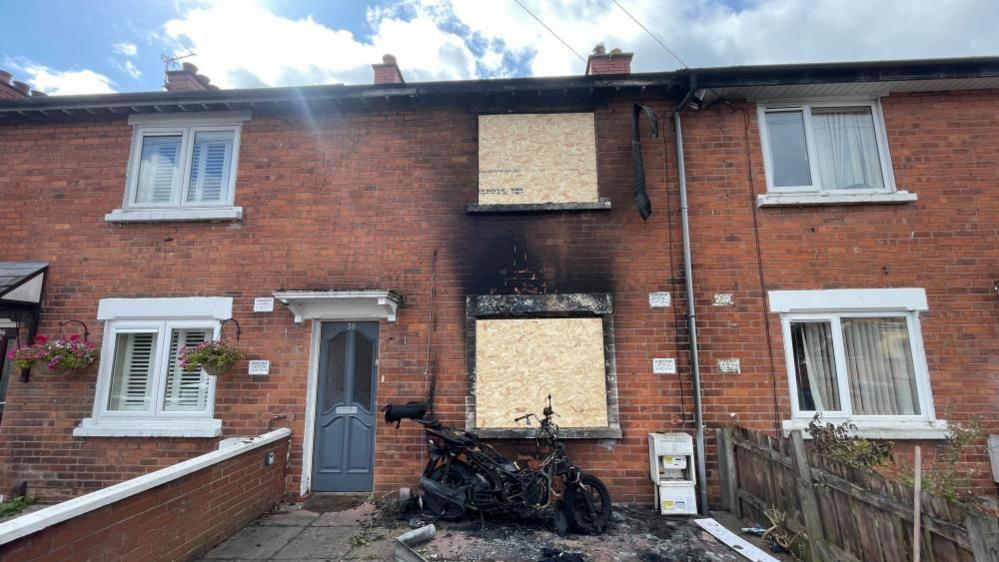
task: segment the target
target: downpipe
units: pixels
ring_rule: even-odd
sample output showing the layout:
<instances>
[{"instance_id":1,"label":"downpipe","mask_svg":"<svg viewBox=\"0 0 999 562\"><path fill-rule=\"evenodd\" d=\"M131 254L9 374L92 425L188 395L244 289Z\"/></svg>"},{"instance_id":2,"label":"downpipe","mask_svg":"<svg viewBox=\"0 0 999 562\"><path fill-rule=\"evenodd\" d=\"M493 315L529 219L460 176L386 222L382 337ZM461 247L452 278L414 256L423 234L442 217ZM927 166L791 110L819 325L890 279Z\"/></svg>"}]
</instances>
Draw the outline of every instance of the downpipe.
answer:
<instances>
[{"instance_id":1,"label":"downpipe","mask_svg":"<svg viewBox=\"0 0 999 562\"><path fill-rule=\"evenodd\" d=\"M699 486L699 513L706 514L708 505L706 463L702 398L702 389L699 364L695 302L693 285L692 264L686 178L685 171L682 124L679 111L674 111L673 115L676 141L676 153L679 187L685 287L687 303L687 319L689 335L689 351L691 359L691 368L693 383L693 396L695 415L695 447L697 470L700 479Z\"/></svg>"}]
</instances>

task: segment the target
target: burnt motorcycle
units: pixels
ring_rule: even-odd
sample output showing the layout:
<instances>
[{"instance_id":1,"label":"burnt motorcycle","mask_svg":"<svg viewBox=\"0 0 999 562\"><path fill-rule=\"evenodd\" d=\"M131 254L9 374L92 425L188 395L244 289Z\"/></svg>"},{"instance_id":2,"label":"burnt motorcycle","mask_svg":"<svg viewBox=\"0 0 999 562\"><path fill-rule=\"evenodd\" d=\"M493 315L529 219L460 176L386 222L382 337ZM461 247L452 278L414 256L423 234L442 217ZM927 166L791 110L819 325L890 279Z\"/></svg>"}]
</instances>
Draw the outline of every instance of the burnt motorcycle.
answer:
<instances>
[{"instance_id":1,"label":"burnt motorcycle","mask_svg":"<svg viewBox=\"0 0 999 562\"><path fill-rule=\"evenodd\" d=\"M405 418L423 425L429 443L430 457L423 471L420 483L424 510L445 520L461 520L471 513L486 514L504 513L519 516L538 514L552 517L559 534L570 530L590 534L601 534L608 528L612 511L610 495L604 483L594 475L585 473L568 459L565 445L559 438L559 427L551 420L555 414L550 397L541 417L530 413L513 420L531 425L531 417L540 422L535 437L541 460L533 467L523 467L505 457L473 433L461 431L442 425L439 421L426 417L427 409L424 404L411 402L403 405L389 405L384 408L386 422L398 424Z\"/></svg>"}]
</instances>

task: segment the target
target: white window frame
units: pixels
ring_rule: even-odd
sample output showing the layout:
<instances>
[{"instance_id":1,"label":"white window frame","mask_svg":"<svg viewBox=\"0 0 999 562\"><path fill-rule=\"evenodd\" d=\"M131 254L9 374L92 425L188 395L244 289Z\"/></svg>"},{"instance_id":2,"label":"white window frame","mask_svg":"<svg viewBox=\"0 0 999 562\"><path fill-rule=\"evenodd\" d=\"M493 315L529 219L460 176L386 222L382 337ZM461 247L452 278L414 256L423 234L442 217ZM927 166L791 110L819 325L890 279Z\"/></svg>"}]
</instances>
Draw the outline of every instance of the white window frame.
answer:
<instances>
[{"instance_id":1,"label":"white window frame","mask_svg":"<svg viewBox=\"0 0 999 562\"><path fill-rule=\"evenodd\" d=\"M805 321L828 321L831 325L840 406L840 411L821 411L823 423L839 424L847 421L856 426L855 434L868 438L913 439L941 439L947 436L947 423L936 418L928 367L925 356L919 313L927 310L925 291L921 289L900 288L896 289L856 289L797 291L770 291L770 311L780 313L791 411L791 419L783 421L784 431L805 430L817 411L802 410L799 406L796 366L791 331L791 323ZM916 415L858 415L852 413L846 360L842 336L841 320L845 318L906 318L920 413Z\"/></svg>"},{"instance_id":2,"label":"white window frame","mask_svg":"<svg viewBox=\"0 0 999 562\"><path fill-rule=\"evenodd\" d=\"M221 420L214 418L215 377L208 376L209 385L206 400L206 409L201 411L168 411L163 409L170 360L169 355L171 329L197 329L210 330L214 339L220 337L221 321L231 317L232 298L228 297L199 297L195 298L171 298L101 299L97 318L105 323L92 417L84 419L72 433L76 437L218 437L221 433ZM110 410L108 406L118 334L157 332L154 368L150 382L152 388L150 409L143 411Z\"/></svg>"},{"instance_id":3,"label":"white window frame","mask_svg":"<svg viewBox=\"0 0 999 562\"><path fill-rule=\"evenodd\" d=\"M192 116L188 114L150 115L134 115L129 118L129 123L134 128L126 175L126 187L122 207L106 215L105 221L116 222L171 220L175 221L198 220L239 220L242 216L242 209L235 206L235 191L240 149L242 124L250 118L249 112L210 112L203 115ZM188 202L195 134L212 132L232 132L233 144L228 173L228 181L222 186L223 196L219 202ZM161 203L137 203L139 172L143 142L146 137L181 135L181 144L178 160L180 184L172 189L170 202Z\"/></svg>"},{"instance_id":4,"label":"white window frame","mask_svg":"<svg viewBox=\"0 0 999 562\"><path fill-rule=\"evenodd\" d=\"M896 188L891 159L880 99L845 98L839 99L787 100L761 102L757 104L758 118L768 194L809 194L843 196L850 195L859 196L896 193ZM818 167L818 159L813 138L811 109L820 107L870 107L873 120L884 185L884 189L823 189ZM811 185L777 187L773 183L773 158L766 121L766 114L783 112L802 111L811 180Z\"/></svg>"}]
</instances>

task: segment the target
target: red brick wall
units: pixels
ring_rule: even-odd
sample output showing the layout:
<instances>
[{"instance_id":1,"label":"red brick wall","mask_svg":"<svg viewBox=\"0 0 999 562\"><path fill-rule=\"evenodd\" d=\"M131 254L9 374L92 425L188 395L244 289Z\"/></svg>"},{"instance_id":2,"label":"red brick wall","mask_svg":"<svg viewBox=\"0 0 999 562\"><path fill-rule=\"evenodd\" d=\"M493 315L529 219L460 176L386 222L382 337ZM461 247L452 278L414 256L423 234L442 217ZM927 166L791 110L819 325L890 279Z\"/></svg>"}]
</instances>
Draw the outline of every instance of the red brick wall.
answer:
<instances>
[{"instance_id":1,"label":"red brick wall","mask_svg":"<svg viewBox=\"0 0 999 562\"><path fill-rule=\"evenodd\" d=\"M734 111L720 104L696 114L684 113L693 244L695 286L705 390L706 421L710 424L736 423L757 429L775 428L774 401L783 419L790 415L790 406L779 314L769 314L766 290L911 287L926 289L929 309L920 319L937 416L964 423L979 415L988 434L999 432L999 297L992 288L999 275L999 169L999 109L997 92L892 95L882 101L897 188L918 194L918 202L898 205L755 208L755 196L766 191L755 105L737 104ZM965 455L966 468L978 473L974 483L994 495L982 438L978 453ZM742 374L720 374L717 359L740 357ZM714 293L733 293L734 307L712 307ZM909 455L912 442L898 445L901 456ZM761 256L755 249L757 230ZM767 321L772 344L768 348Z\"/></svg>"},{"instance_id":2,"label":"red brick wall","mask_svg":"<svg viewBox=\"0 0 999 562\"><path fill-rule=\"evenodd\" d=\"M283 495L289 439L282 439L268 445L256 448L175 480L49 527L0 547L0 559L22 562L33 561L94 560L111 561L189 560L202 554L278 503ZM263 463L266 452L274 452L275 462L268 467Z\"/></svg>"},{"instance_id":3,"label":"red brick wall","mask_svg":"<svg viewBox=\"0 0 999 562\"><path fill-rule=\"evenodd\" d=\"M239 223L108 224L102 215L121 204L131 131L123 118L110 122L10 125L0 139L0 222L4 228L0 254L6 260L46 259L52 265L41 334L54 334L56 322L73 318L89 321L98 340L97 301L107 297L231 296L249 356L272 361L270 377L250 379L243 364L219 381L215 403L226 436L259 434L277 414L294 430L288 494L298 494L311 326L297 325L279 303L273 313L252 313L252 300L278 289L389 288L405 295L397 323L381 323L378 404L419 399L425 394L426 341L431 332L430 370L437 378L436 414L449 423L465 423L464 298L468 294L517 290L608 291L614 295L618 379L624 439L571 443L573 460L608 480L616 502L650 502L646 432L693 428L683 313L681 256L677 200L673 141L645 138L645 165L655 214L644 223L633 206L629 99L596 111L600 194L612 200L611 212L470 217L463 208L476 200L477 168L476 119L461 108L254 118L244 128L235 196L246 215ZM759 429L775 428L774 400L784 416L789 410L779 318L766 312L766 289L925 287L931 309L923 320L927 356L939 413L951 402L958 420L982 413L992 431L998 431L995 405L998 298L988 290L998 278L995 221L998 209L993 161L998 148L994 93L887 98L884 105L898 186L920 194L914 205L756 209L764 278L761 288L754 231L754 194L766 191L753 106L746 116L721 105L684 116L706 417L710 425L739 423ZM92 410L96 373L76 379L37 375L27 385L13 380L0 432L4 486L23 477L46 495L77 495L214 447L212 440L107 439L71 438L72 427ZM380 423L377 431L375 487L380 492L416 483L424 444L414 423L397 430ZM681 377L650 374L653 357L679 357ZM648 292L673 291L673 309L649 309ZM719 374L718 358L740 357L742 375ZM734 307L711 307L714 292L733 293ZM433 321L427 321L432 278L435 282ZM670 104L652 103L657 112L668 113Z\"/></svg>"}]
</instances>

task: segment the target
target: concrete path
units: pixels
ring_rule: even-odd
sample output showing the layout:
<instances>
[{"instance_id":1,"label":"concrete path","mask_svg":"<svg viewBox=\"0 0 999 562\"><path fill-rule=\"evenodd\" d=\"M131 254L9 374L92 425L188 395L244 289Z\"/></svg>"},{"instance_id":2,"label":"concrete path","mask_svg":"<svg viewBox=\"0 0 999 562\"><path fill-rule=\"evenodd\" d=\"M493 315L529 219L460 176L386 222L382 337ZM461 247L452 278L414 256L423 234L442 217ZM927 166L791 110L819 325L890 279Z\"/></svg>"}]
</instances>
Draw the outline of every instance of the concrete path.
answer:
<instances>
[{"instance_id":1,"label":"concrete path","mask_svg":"<svg viewBox=\"0 0 999 562\"><path fill-rule=\"evenodd\" d=\"M366 503L358 507L338 512L321 513L310 511L294 505L285 505L275 512L258 519L209 552L202 560L208 561L225 560L277 560L290 561L391 560L394 547L392 539L409 528L402 524L373 524L378 509Z\"/></svg>"}]
</instances>

